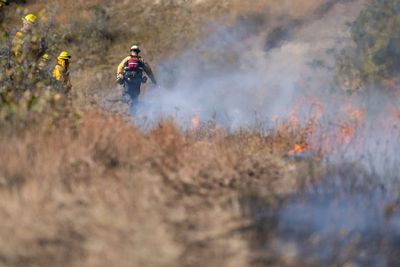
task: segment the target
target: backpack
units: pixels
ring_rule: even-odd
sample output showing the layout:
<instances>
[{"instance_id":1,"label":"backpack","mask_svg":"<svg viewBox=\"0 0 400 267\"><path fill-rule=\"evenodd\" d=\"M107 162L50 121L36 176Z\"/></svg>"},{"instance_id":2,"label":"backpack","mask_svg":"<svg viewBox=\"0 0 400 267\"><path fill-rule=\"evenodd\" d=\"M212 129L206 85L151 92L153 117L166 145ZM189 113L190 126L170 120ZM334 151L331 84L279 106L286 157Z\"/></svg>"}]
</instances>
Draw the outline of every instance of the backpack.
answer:
<instances>
[{"instance_id":1,"label":"backpack","mask_svg":"<svg viewBox=\"0 0 400 267\"><path fill-rule=\"evenodd\" d=\"M128 71L132 71L134 72L143 70L142 69L142 62L139 57L132 57L127 61L126 66L126 70Z\"/></svg>"}]
</instances>

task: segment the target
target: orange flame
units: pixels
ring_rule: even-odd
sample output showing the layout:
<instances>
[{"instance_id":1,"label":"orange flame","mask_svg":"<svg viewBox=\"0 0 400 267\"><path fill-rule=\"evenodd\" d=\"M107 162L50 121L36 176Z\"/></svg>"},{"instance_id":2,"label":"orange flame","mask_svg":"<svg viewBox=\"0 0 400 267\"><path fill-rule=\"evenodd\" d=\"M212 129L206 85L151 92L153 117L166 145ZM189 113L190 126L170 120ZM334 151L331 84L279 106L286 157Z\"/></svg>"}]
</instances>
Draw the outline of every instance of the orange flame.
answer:
<instances>
[{"instance_id":1,"label":"orange flame","mask_svg":"<svg viewBox=\"0 0 400 267\"><path fill-rule=\"evenodd\" d=\"M295 144L293 149L288 152L287 154L290 156L295 156L301 154L305 152L309 149L307 144Z\"/></svg>"}]
</instances>

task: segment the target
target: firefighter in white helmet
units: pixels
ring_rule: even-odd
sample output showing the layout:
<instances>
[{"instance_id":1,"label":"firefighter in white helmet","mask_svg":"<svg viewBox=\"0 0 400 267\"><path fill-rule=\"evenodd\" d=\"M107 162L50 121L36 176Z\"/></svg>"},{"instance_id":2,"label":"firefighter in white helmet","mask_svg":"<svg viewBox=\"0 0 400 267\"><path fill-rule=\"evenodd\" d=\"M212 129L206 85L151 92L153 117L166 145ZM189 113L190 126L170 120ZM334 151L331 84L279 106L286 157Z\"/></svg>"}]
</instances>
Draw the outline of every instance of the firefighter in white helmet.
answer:
<instances>
[{"instance_id":1,"label":"firefighter in white helmet","mask_svg":"<svg viewBox=\"0 0 400 267\"><path fill-rule=\"evenodd\" d=\"M147 75L155 86L157 83L151 67L145 62L143 58L139 55L141 51L138 45L133 45L130 50L130 55L123 59L118 66L117 71L117 82L124 86L123 96L124 100L129 103L130 107L130 113L135 115L138 102L138 98L140 93L141 84L146 82L148 78L144 75Z\"/></svg>"}]
</instances>

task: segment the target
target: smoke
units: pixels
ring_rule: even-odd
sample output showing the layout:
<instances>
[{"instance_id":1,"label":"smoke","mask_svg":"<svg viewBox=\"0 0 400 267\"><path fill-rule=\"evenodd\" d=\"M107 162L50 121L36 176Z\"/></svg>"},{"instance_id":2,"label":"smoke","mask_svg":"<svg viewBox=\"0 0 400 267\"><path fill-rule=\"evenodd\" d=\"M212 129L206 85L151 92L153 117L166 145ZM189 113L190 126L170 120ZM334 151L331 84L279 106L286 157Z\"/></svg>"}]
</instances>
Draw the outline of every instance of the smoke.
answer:
<instances>
[{"instance_id":1,"label":"smoke","mask_svg":"<svg viewBox=\"0 0 400 267\"><path fill-rule=\"evenodd\" d=\"M330 88L334 86L332 73L335 65L335 50L339 51L350 39L347 23L349 18L355 18L361 7L363 1L336 1L326 1L311 17L303 19L279 18L270 18L262 12L238 19L237 23L230 27L211 25L214 33L206 40L191 50L183 52L179 57L160 64L158 71L161 88L150 90L141 100L141 113L147 123L157 122L160 118L172 117L184 128L189 126L190 118L197 114L203 122L213 121L226 128L232 130L254 126L261 123L266 127L270 127L272 116L284 117L288 115L297 100L301 97L316 96L328 96Z\"/></svg>"},{"instance_id":2,"label":"smoke","mask_svg":"<svg viewBox=\"0 0 400 267\"><path fill-rule=\"evenodd\" d=\"M272 118L277 116L283 119L287 118L299 99L316 99L324 105L324 116L320 122L323 126L320 134L325 136L337 132L341 126L336 124L338 120L350 120L341 109L344 102L351 103L352 107L365 111L365 120L355 128L354 140L326 156L323 163L327 171L322 178L303 190L284 206L278 214L278 237L275 243L259 245L273 251L275 255L284 255L288 244L295 244L300 259L304 260L306 266L331 266L335 263L352 266L398 266L397 254L390 253L390 248L398 246L398 235L400 231L400 217L398 209L391 213L387 211L391 204L399 202L399 160L400 138L397 124L386 123L385 119L399 104L389 96L379 91L361 96L348 97L337 89L334 80L336 55L351 42L348 23L355 19L367 2L363 0L345 1L327 1L309 17L300 19L286 18L268 19L261 13L240 20L232 27L213 26L214 34L197 47L162 65L159 69L160 80L163 87L149 92L142 100L142 110L147 122L157 122L160 118L171 117L183 128L190 127L190 119L197 114L203 122L212 121L232 131L242 128L251 128L260 124L267 128L273 127ZM307 140L318 144L319 138ZM258 222L267 225L267 220Z\"/></svg>"},{"instance_id":3,"label":"smoke","mask_svg":"<svg viewBox=\"0 0 400 267\"><path fill-rule=\"evenodd\" d=\"M269 33L265 45L266 52L272 49L281 47L284 43L289 41L293 41L293 35L300 29L315 21L322 20L338 3L343 2L350 2L353 0L332 0L322 3L320 6L311 16L300 19L289 19L282 25L277 26Z\"/></svg>"},{"instance_id":4,"label":"smoke","mask_svg":"<svg viewBox=\"0 0 400 267\"><path fill-rule=\"evenodd\" d=\"M299 99L317 99L324 105L324 116L321 120L321 135L335 133L341 127L335 124L339 120L349 120L342 111L343 102L350 102L354 108L365 110L365 121L355 129L354 141L339 148L324 158L324 165L328 171L323 178L304 190L285 205L277 216L279 237L274 244L260 244L270 249L277 255L284 254L288 244L295 244L301 258L306 260L306 266L327 266L333 263L348 262L362 266L384 266L397 261L387 248L399 245L396 237L400 231L400 215L396 212L388 217L386 210L387 205L399 199L398 165L400 144L397 125L382 123L382 119L389 114L390 108L399 104L394 102L388 105L390 96L379 92L349 99L337 89L334 80L336 55L351 42L348 23L355 19L366 3L362 0L349 1L327 1L308 18L279 18L276 22L260 13L240 20L232 27L213 26L214 34L198 46L158 68L162 88L150 91L142 100L142 109L147 122L157 122L160 118L171 117L183 128L190 127L190 119L197 114L203 122L213 121L231 131L241 128L251 128L260 124L267 128L273 127L272 118L276 116L283 119L287 118ZM312 143L319 140L307 140Z\"/></svg>"}]
</instances>

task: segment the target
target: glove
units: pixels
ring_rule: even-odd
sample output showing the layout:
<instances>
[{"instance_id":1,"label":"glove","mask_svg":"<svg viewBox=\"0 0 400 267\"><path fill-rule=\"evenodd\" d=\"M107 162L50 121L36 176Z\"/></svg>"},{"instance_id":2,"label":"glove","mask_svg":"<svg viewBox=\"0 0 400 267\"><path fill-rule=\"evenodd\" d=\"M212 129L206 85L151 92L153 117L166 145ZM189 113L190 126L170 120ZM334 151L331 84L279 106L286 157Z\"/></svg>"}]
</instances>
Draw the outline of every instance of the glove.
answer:
<instances>
[{"instance_id":1,"label":"glove","mask_svg":"<svg viewBox=\"0 0 400 267\"><path fill-rule=\"evenodd\" d=\"M123 83L124 78L122 74L118 74L116 80L116 82L122 85Z\"/></svg>"}]
</instances>

